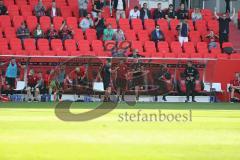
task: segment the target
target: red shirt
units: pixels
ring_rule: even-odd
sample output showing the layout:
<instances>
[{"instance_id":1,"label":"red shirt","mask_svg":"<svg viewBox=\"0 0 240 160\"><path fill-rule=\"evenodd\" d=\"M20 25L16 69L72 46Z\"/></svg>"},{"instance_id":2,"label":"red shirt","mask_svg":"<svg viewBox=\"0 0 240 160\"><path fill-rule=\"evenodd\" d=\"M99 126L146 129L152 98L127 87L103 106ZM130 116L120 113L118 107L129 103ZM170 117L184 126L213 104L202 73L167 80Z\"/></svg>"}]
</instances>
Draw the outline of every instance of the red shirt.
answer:
<instances>
[{"instance_id":1,"label":"red shirt","mask_svg":"<svg viewBox=\"0 0 240 160\"><path fill-rule=\"evenodd\" d=\"M72 79L79 79L85 76L85 71L86 71L85 67L81 66L83 67L80 67L80 71L78 72L76 72L76 70L71 71L69 77Z\"/></svg>"},{"instance_id":2,"label":"red shirt","mask_svg":"<svg viewBox=\"0 0 240 160\"><path fill-rule=\"evenodd\" d=\"M126 75L128 71L127 65L123 64L120 64L118 69L117 72L117 77L120 78L126 79Z\"/></svg>"},{"instance_id":3,"label":"red shirt","mask_svg":"<svg viewBox=\"0 0 240 160\"><path fill-rule=\"evenodd\" d=\"M234 86L240 86L240 81L236 79L235 79L231 81L231 84Z\"/></svg>"},{"instance_id":4,"label":"red shirt","mask_svg":"<svg viewBox=\"0 0 240 160\"><path fill-rule=\"evenodd\" d=\"M31 86L35 86L37 83L39 79L38 76L34 75L28 75L27 77L28 81L28 85Z\"/></svg>"}]
</instances>

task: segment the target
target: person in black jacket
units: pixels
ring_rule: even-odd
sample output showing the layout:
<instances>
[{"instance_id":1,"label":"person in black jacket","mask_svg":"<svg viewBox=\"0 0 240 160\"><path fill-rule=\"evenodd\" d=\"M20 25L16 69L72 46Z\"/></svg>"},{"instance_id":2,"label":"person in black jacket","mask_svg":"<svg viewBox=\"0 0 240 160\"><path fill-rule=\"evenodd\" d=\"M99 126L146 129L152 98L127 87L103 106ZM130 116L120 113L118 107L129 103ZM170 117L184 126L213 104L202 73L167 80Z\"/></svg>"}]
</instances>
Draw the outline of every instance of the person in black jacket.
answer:
<instances>
[{"instance_id":1,"label":"person in black jacket","mask_svg":"<svg viewBox=\"0 0 240 160\"><path fill-rule=\"evenodd\" d=\"M113 3L113 7L116 12L116 18L117 22L120 18L126 18L125 9L126 11L126 4L125 0L114 0Z\"/></svg>"},{"instance_id":2,"label":"person in black jacket","mask_svg":"<svg viewBox=\"0 0 240 160\"><path fill-rule=\"evenodd\" d=\"M7 15L8 13L7 7L5 6L3 0L0 0L0 15Z\"/></svg>"},{"instance_id":3,"label":"person in black jacket","mask_svg":"<svg viewBox=\"0 0 240 160\"><path fill-rule=\"evenodd\" d=\"M158 19L164 18L164 12L163 12L161 7L161 3L158 3L158 6L156 10L155 8L153 15L153 20L154 18L157 22Z\"/></svg>"},{"instance_id":4,"label":"person in black jacket","mask_svg":"<svg viewBox=\"0 0 240 160\"><path fill-rule=\"evenodd\" d=\"M226 13L230 13L230 0L225 0L226 4Z\"/></svg>"},{"instance_id":5,"label":"person in black jacket","mask_svg":"<svg viewBox=\"0 0 240 160\"><path fill-rule=\"evenodd\" d=\"M143 6L140 11L140 18L143 22L144 20L145 19L150 19L151 17L151 13L149 9L148 8L147 3L144 3Z\"/></svg>"},{"instance_id":6,"label":"person in black jacket","mask_svg":"<svg viewBox=\"0 0 240 160\"><path fill-rule=\"evenodd\" d=\"M160 41L164 41L165 39L165 37L163 33L160 29L160 26L158 25L157 24L155 30L152 31L151 36L151 40L155 42L156 43Z\"/></svg>"}]
</instances>

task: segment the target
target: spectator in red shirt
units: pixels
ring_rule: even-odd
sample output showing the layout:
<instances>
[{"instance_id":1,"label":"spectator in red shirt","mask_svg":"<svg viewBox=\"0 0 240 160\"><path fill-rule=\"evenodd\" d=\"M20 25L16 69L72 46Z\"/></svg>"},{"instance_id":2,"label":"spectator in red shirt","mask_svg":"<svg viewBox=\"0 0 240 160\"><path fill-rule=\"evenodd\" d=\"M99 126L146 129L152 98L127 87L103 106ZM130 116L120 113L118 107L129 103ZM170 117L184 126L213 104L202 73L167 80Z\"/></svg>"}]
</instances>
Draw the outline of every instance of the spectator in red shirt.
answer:
<instances>
[{"instance_id":1,"label":"spectator in red shirt","mask_svg":"<svg viewBox=\"0 0 240 160\"><path fill-rule=\"evenodd\" d=\"M121 100L124 101L125 101L124 97L127 86L127 80L128 68L126 64L125 65L124 60L120 60L120 64L119 65L116 69L117 73L116 82L117 93L118 101L120 100L120 95L122 95Z\"/></svg>"},{"instance_id":2,"label":"spectator in red shirt","mask_svg":"<svg viewBox=\"0 0 240 160\"><path fill-rule=\"evenodd\" d=\"M230 85L231 97L230 95L231 99L230 101L232 102L235 102L236 97L235 99L234 94L235 92L240 93L240 73L237 72L235 75L235 79L231 81Z\"/></svg>"},{"instance_id":3,"label":"spectator in red shirt","mask_svg":"<svg viewBox=\"0 0 240 160\"><path fill-rule=\"evenodd\" d=\"M51 24L50 27L50 29L48 30L46 35L49 41L53 40L51 39L55 39L59 38L59 36L57 30L55 29L53 24Z\"/></svg>"}]
</instances>

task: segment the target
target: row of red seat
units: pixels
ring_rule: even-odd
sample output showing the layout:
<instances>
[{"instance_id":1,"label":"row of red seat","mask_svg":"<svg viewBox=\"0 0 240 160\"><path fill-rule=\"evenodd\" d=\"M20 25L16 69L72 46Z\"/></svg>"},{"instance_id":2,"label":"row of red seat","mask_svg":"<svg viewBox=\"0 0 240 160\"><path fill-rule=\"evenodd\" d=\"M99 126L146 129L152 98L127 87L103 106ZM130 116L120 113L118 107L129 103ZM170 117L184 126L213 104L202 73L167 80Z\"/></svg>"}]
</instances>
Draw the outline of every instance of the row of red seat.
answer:
<instances>
[{"instance_id":1,"label":"row of red seat","mask_svg":"<svg viewBox=\"0 0 240 160\"><path fill-rule=\"evenodd\" d=\"M63 43L58 39L51 40L50 45L48 39L39 39L36 43L35 39L25 39L22 47L21 39L13 38L8 41L8 39L2 38L0 41L0 53L2 54L31 55L36 55L34 56L40 55L57 56L66 55L64 56L73 55L82 55L91 53L92 55L103 56L109 56L110 52L104 50L109 42L113 47L115 42L116 41L106 41L104 45L103 42L99 40L93 40L92 42L85 40L81 40L77 41L73 40L67 40ZM189 42L185 43L182 48L179 42L172 42L170 46L167 42L159 42L156 49L155 43L151 41L147 41L143 44L139 41L131 41L131 49L138 49L140 54L147 57L157 57L165 55L171 55L175 57L177 56L196 57L201 58L205 55L206 56L214 57L221 53L220 48L213 49L210 55L208 52L207 43L203 42L198 42L196 49L193 43ZM224 47L233 45L229 42L223 44L223 48ZM130 52L130 49L127 51Z\"/></svg>"},{"instance_id":2,"label":"row of red seat","mask_svg":"<svg viewBox=\"0 0 240 160\"><path fill-rule=\"evenodd\" d=\"M14 5L20 6L25 5L29 5L33 7L38 3L38 0L3 0L5 5L7 6ZM55 1L58 7L59 6L67 6L65 5L74 6L78 6L78 1L76 0L55 0ZM42 0L43 4L45 7L49 7L51 4L53 0Z\"/></svg>"}]
</instances>

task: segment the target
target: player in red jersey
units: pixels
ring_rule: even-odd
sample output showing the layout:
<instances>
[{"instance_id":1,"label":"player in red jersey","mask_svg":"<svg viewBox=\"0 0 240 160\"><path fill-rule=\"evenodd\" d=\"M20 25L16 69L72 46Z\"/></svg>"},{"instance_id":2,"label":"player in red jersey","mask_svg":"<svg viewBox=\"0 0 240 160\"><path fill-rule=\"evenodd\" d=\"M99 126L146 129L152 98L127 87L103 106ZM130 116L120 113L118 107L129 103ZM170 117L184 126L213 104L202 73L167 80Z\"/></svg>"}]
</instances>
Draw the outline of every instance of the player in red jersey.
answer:
<instances>
[{"instance_id":1,"label":"player in red jersey","mask_svg":"<svg viewBox=\"0 0 240 160\"><path fill-rule=\"evenodd\" d=\"M230 87L231 93L231 97L230 95L231 99L230 101L233 102L235 102L236 97L235 99L234 94L235 92L240 93L240 73L236 73L235 75L235 79L232 80L230 84L231 84Z\"/></svg>"}]
</instances>

